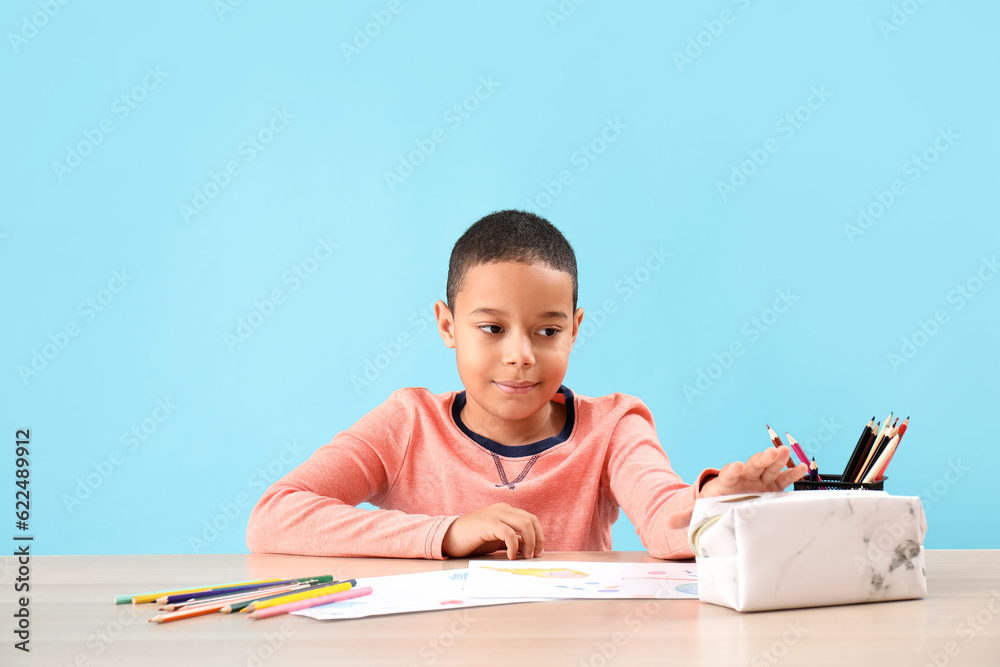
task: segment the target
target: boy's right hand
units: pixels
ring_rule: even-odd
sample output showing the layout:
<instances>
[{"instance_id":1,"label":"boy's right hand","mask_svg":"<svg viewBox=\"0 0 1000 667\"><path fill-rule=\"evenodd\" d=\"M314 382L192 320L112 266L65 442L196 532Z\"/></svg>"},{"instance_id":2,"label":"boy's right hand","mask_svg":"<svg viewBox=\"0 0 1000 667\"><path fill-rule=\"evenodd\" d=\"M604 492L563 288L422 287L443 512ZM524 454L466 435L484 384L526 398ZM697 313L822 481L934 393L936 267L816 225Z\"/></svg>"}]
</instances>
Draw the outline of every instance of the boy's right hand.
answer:
<instances>
[{"instance_id":1,"label":"boy's right hand","mask_svg":"<svg viewBox=\"0 0 1000 667\"><path fill-rule=\"evenodd\" d=\"M543 554L544 538L541 524L535 515L504 503L497 503L458 518L451 525L445 533L442 545L442 553L452 557L478 556L491 553L506 546L508 560L515 559L519 550L528 558L539 557Z\"/></svg>"}]
</instances>

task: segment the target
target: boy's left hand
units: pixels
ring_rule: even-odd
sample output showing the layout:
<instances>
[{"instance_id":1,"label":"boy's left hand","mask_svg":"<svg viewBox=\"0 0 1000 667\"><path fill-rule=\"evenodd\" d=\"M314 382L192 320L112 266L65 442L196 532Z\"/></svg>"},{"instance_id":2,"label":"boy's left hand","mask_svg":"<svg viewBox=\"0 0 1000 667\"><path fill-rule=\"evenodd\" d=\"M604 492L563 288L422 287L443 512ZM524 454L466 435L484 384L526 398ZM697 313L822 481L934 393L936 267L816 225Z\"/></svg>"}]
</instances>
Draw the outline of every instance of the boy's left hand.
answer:
<instances>
[{"instance_id":1,"label":"boy's left hand","mask_svg":"<svg viewBox=\"0 0 1000 667\"><path fill-rule=\"evenodd\" d=\"M747 493L775 492L784 490L789 485L805 476L808 472L807 464L801 463L792 469L786 469L786 463L791 453L789 446L782 446L778 448L770 447L754 454L744 463L739 461L731 462L722 468L718 476L705 483L696 497L707 497ZM668 517L668 526L672 528L684 528L689 525L693 511L693 505Z\"/></svg>"}]
</instances>

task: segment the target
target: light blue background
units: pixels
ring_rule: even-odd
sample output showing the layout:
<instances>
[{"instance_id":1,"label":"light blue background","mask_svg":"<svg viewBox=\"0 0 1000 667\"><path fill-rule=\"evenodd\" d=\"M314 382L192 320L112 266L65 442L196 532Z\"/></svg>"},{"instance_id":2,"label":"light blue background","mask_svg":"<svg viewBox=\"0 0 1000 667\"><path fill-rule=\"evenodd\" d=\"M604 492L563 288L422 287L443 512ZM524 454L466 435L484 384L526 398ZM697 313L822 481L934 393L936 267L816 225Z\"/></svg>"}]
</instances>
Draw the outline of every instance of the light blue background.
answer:
<instances>
[{"instance_id":1,"label":"light blue background","mask_svg":"<svg viewBox=\"0 0 1000 667\"><path fill-rule=\"evenodd\" d=\"M421 315L443 293L451 245L472 222L497 209L532 206L562 230L577 251L586 328L572 356L565 384L582 395L626 392L647 401L674 466L685 479L768 446L764 424L795 435L825 469L840 470L869 416L912 415L911 428L890 470L889 491L923 497L932 548L1000 548L995 502L1000 284L986 264L1000 248L996 211L1000 52L995 33L1000 7L990 2L842 2L585 3L557 22L558 3L399 3L400 11L356 54L342 51L388 2L270 4L248 0L226 12L211 2L70 3L46 19L38 2L17 0L3 10L4 145L0 277L4 290L2 473L13 535L14 429L31 428L31 531L40 554L243 552L248 512L264 488L402 386L425 386L437 392L461 389L453 355ZM232 159L241 171L187 222L180 210ZM446 140L392 188L385 176L438 127ZM71 172L58 174L54 166L106 118L114 127ZM276 289L285 300L238 346L225 340ZM777 150L725 199L717 185L766 144ZM267 127L276 108L295 115L250 162L240 144ZM867 229L845 229L897 179L905 189ZM339 245L298 287L285 277L316 250L319 237ZM458 126L445 113L477 91L481 78L498 84ZM625 126L585 168L578 150L600 137L609 118ZM624 515L614 529L615 549L643 548ZM906 163L926 150L937 160L913 180ZM383 366L367 386L351 385L368 361ZM377 356L404 332L413 338L394 358ZM767 313L780 289L794 296L785 313ZM941 310L947 320L926 337L919 326ZM648 272L651 247L671 255L663 266ZM131 278L119 293L101 292L123 270ZM158 400L177 406L161 424L153 420ZM116 100L141 85L126 118ZM790 136L781 119L797 112L804 119ZM564 171L564 184L556 197L539 197ZM936 154L933 141L950 127L952 142ZM956 287L980 288L960 309ZM122 440L145 423L145 441ZM108 302L90 318L86 299ZM35 352L51 356L28 375ZM724 359L733 342L742 344L742 356ZM53 343L73 323L79 335ZM167 73L157 84L146 69Z\"/></svg>"}]
</instances>

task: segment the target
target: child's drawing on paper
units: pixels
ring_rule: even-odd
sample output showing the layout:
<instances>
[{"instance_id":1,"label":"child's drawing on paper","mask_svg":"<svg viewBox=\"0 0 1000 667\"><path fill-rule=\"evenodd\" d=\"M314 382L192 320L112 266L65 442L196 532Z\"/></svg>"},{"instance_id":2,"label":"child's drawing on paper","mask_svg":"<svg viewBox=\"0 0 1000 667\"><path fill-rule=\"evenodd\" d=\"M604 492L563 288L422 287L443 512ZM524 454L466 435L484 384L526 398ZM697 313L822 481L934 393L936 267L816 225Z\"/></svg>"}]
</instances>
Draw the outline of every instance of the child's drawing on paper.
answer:
<instances>
[{"instance_id":1,"label":"child's drawing on paper","mask_svg":"<svg viewBox=\"0 0 1000 667\"><path fill-rule=\"evenodd\" d=\"M471 561L464 599L469 599L524 595L534 597L573 598L697 598L697 583L696 568L690 564L603 562L536 561L529 567L521 567L511 564L505 567L490 561Z\"/></svg>"},{"instance_id":2,"label":"child's drawing on paper","mask_svg":"<svg viewBox=\"0 0 1000 667\"><path fill-rule=\"evenodd\" d=\"M487 569L521 575L535 576L549 578L585 578L589 576L586 572L565 568L496 568L483 565L483 569Z\"/></svg>"}]
</instances>

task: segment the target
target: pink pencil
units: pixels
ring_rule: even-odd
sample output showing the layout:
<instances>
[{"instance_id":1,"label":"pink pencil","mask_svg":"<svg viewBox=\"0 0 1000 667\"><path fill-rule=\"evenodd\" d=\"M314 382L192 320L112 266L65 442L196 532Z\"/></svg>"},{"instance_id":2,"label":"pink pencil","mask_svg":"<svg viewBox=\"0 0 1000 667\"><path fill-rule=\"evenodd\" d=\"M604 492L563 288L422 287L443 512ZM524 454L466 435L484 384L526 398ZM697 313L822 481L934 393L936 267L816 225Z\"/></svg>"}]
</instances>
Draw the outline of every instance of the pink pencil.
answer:
<instances>
[{"instance_id":1,"label":"pink pencil","mask_svg":"<svg viewBox=\"0 0 1000 667\"><path fill-rule=\"evenodd\" d=\"M336 593L265 608L248 614L248 618L260 619L335 602L368 595L372 593L372 587L365 587L361 588L353 588L349 590Z\"/></svg>"},{"instance_id":2,"label":"pink pencil","mask_svg":"<svg viewBox=\"0 0 1000 667\"><path fill-rule=\"evenodd\" d=\"M786 435L789 440L790 446L796 454L801 461L806 464L807 468L810 464L810 462L801 448L797 441L786 431Z\"/></svg>"}]
</instances>

